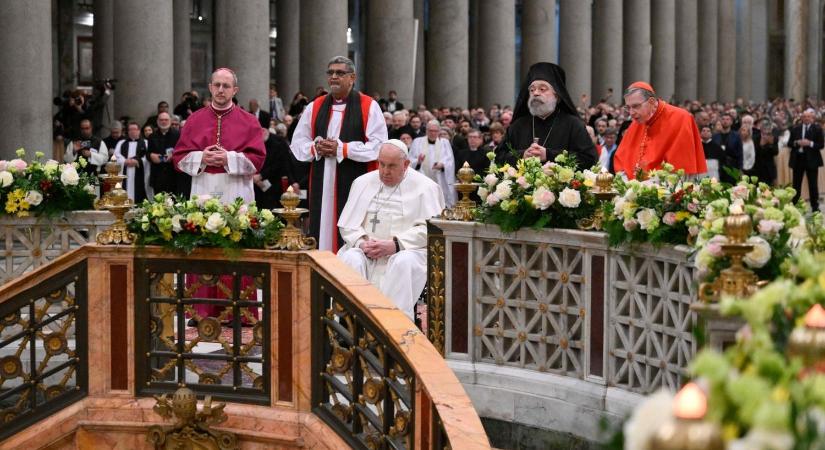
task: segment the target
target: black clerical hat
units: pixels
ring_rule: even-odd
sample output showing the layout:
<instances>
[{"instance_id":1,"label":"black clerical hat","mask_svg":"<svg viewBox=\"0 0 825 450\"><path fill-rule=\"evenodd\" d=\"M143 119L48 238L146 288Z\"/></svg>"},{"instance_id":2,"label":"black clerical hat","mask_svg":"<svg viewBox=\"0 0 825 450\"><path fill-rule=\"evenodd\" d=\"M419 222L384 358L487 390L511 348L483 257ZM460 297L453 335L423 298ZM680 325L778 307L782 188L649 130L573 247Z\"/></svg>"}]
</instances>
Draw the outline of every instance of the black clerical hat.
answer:
<instances>
[{"instance_id":1,"label":"black clerical hat","mask_svg":"<svg viewBox=\"0 0 825 450\"><path fill-rule=\"evenodd\" d=\"M547 62L540 62L531 66L524 81L521 86L513 114L513 122L522 116L529 115L528 101L529 99L529 87L532 82L536 80L542 80L546 81L552 85L558 97L557 110L562 110L577 116L577 112L566 88L566 76L564 70L559 66L555 64Z\"/></svg>"}]
</instances>

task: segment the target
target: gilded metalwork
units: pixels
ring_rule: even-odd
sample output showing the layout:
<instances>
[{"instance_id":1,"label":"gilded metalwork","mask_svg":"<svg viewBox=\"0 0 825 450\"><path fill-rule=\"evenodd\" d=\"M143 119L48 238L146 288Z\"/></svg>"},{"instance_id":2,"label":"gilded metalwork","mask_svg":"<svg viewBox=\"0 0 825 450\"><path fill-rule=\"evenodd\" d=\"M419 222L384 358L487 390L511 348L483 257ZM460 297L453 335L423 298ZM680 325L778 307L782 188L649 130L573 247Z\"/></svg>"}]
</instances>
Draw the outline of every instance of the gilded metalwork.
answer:
<instances>
[{"instance_id":1,"label":"gilded metalwork","mask_svg":"<svg viewBox=\"0 0 825 450\"><path fill-rule=\"evenodd\" d=\"M350 370L351 364L352 352L346 349L343 349L337 346L333 351L333 353L330 361L331 363L330 367L331 367L334 373L341 374L346 372Z\"/></svg>"},{"instance_id":2,"label":"gilded metalwork","mask_svg":"<svg viewBox=\"0 0 825 450\"><path fill-rule=\"evenodd\" d=\"M237 437L232 433L214 430L212 426L225 422L228 418L224 411L225 403L219 403L213 406L211 396L206 396L201 411L197 410L197 395L191 390L185 387L177 390L171 399L167 399L166 393L156 398L157 402L153 409L156 413L165 419L175 419L177 423L173 426L153 426L149 428L148 441L154 445L156 449L174 450L183 449L226 450L238 448Z\"/></svg>"},{"instance_id":3,"label":"gilded metalwork","mask_svg":"<svg viewBox=\"0 0 825 450\"><path fill-rule=\"evenodd\" d=\"M106 174L101 176L105 184L109 189L102 198L95 200L94 205L95 209L102 210L109 210L115 217L115 222L107 229L97 235L96 240L99 244L105 245L114 244L132 244L136 238L135 234L128 231L124 216L134 205L127 193L122 187L122 183L126 178L125 174L120 176L121 166L113 160L105 165Z\"/></svg>"},{"instance_id":4,"label":"gilded metalwork","mask_svg":"<svg viewBox=\"0 0 825 450\"><path fill-rule=\"evenodd\" d=\"M54 332L44 337L44 348L47 355L51 356L55 356L65 352L68 346L67 340L63 334L58 332Z\"/></svg>"},{"instance_id":5,"label":"gilded metalwork","mask_svg":"<svg viewBox=\"0 0 825 450\"><path fill-rule=\"evenodd\" d=\"M752 231L752 222L750 216L742 211L737 214L733 214L725 218L725 233L728 239L727 243L721 245L721 250L724 256L730 258L730 267L721 270L719 276L711 282L701 283L698 294L701 303L692 306L694 310L703 311L708 310L706 303L718 302L725 295L743 298L749 297L764 285L755 273L744 266L742 261L745 256L753 250L754 246L747 243L747 239Z\"/></svg>"},{"instance_id":6,"label":"gilded metalwork","mask_svg":"<svg viewBox=\"0 0 825 450\"><path fill-rule=\"evenodd\" d=\"M200 320L197 325L198 334L201 340L207 342L216 341L220 336L222 330L220 322L214 317L207 317Z\"/></svg>"},{"instance_id":7,"label":"gilded metalwork","mask_svg":"<svg viewBox=\"0 0 825 450\"><path fill-rule=\"evenodd\" d=\"M470 198L470 194L476 191L481 184L472 182L476 173L465 160L463 167L458 170L457 177L459 182L455 184L455 188L461 196L461 198L452 209L448 208L442 212L442 218L447 220L464 221L473 221L474 217L474 209L477 207L475 201Z\"/></svg>"},{"instance_id":8,"label":"gilded metalwork","mask_svg":"<svg viewBox=\"0 0 825 450\"><path fill-rule=\"evenodd\" d=\"M445 245L443 236L429 236L430 243L428 247L429 270L428 271L428 290L427 288L429 318L428 325L428 338L443 357L445 353L445 261Z\"/></svg>"},{"instance_id":9,"label":"gilded metalwork","mask_svg":"<svg viewBox=\"0 0 825 450\"><path fill-rule=\"evenodd\" d=\"M370 378L364 383L363 390L364 394L360 398L371 404L375 404L383 399L384 388L383 381L379 379L374 378Z\"/></svg>"},{"instance_id":10,"label":"gilded metalwork","mask_svg":"<svg viewBox=\"0 0 825 450\"><path fill-rule=\"evenodd\" d=\"M14 355L11 355L0 359L0 375L4 379L11 379L19 377L23 375L22 368L22 364L19 357Z\"/></svg>"},{"instance_id":11,"label":"gilded metalwork","mask_svg":"<svg viewBox=\"0 0 825 450\"><path fill-rule=\"evenodd\" d=\"M302 215L309 211L304 208L297 208L299 201L298 195L294 193L291 186L281 195L281 203L284 207L272 210L286 222L286 226L281 231L278 241L273 244L266 245L268 249L279 249L293 251L315 249L317 245L315 237L304 237L301 229L295 226L295 221L299 219Z\"/></svg>"},{"instance_id":12,"label":"gilded metalwork","mask_svg":"<svg viewBox=\"0 0 825 450\"><path fill-rule=\"evenodd\" d=\"M592 194L599 202L604 203L610 201L619 194L613 187L613 175L603 169L596 177ZM577 221L577 227L582 230L602 230L605 219L603 208L599 207L591 217L581 219Z\"/></svg>"}]
</instances>

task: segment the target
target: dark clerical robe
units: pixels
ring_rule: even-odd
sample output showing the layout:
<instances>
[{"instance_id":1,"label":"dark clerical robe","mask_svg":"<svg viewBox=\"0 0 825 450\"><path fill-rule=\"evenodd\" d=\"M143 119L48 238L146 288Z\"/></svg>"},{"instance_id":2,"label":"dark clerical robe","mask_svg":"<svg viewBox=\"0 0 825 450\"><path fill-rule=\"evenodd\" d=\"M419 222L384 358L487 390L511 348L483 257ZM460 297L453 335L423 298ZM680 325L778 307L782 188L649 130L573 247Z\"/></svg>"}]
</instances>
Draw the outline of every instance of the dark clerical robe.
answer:
<instances>
[{"instance_id":1,"label":"dark clerical robe","mask_svg":"<svg viewBox=\"0 0 825 450\"><path fill-rule=\"evenodd\" d=\"M576 159L579 169L588 169L597 163L598 159L594 145L587 132L583 121L578 117L558 109L544 120L529 114L521 117L511 124L502 143L496 150L496 163L508 163L513 164L522 157L524 152L534 141L534 137L538 139L537 143L546 148L547 161L553 161L556 156L565 150Z\"/></svg>"},{"instance_id":2,"label":"dark clerical robe","mask_svg":"<svg viewBox=\"0 0 825 450\"><path fill-rule=\"evenodd\" d=\"M627 130L614 156L614 168L616 172L623 172L632 180L639 170L647 171L659 168L665 162L671 164L677 169L684 169L686 174L701 174L707 172L704 151L698 129L692 115L688 111L668 104L660 98L658 109L644 125L634 121Z\"/></svg>"}]
</instances>

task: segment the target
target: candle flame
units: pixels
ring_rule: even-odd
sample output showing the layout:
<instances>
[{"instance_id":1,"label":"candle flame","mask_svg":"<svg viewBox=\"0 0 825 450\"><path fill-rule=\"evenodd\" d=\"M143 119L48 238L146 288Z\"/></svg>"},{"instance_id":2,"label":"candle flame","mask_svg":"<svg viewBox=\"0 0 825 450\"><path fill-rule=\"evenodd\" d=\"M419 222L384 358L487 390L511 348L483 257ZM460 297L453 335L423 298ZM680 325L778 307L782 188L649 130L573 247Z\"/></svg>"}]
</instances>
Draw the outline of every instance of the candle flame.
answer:
<instances>
[{"instance_id":1,"label":"candle flame","mask_svg":"<svg viewBox=\"0 0 825 450\"><path fill-rule=\"evenodd\" d=\"M289 186L287 190L288 193L294 193L293 187L291 186Z\"/></svg>"},{"instance_id":2,"label":"candle flame","mask_svg":"<svg viewBox=\"0 0 825 450\"><path fill-rule=\"evenodd\" d=\"M809 328L825 328L825 309L820 304L816 304L805 314L804 321L805 326Z\"/></svg>"},{"instance_id":3,"label":"candle flame","mask_svg":"<svg viewBox=\"0 0 825 450\"><path fill-rule=\"evenodd\" d=\"M121 183L116 183L115 188L116 189L122 189L122 187Z\"/></svg>"},{"instance_id":4,"label":"candle flame","mask_svg":"<svg viewBox=\"0 0 825 450\"><path fill-rule=\"evenodd\" d=\"M110 159L111 162L116 162L116 156L114 155L112 155Z\"/></svg>"},{"instance_id":5,"label":"candle flame","mask_svg":"<svg viewBox=\"0 0 825 450\"><path fill-rule=\"evenodd\" d=\"M707 397L700 387L695 383L692 382L685 385L676 395L674 399L674 403L673 412L676 417L682 419L700 419L704 417L707 410Z\"/></svg>"}]
</instances>

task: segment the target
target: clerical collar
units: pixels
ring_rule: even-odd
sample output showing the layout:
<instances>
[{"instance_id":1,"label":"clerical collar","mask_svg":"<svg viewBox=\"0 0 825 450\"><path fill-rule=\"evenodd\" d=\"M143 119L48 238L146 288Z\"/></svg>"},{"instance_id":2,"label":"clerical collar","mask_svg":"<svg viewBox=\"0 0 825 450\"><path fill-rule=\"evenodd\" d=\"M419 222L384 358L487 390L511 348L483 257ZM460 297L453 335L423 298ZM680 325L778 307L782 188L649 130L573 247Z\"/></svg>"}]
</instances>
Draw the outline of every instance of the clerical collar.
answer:
<instances>
[{"instance_id":1,"label":"clerical collar","mask_svg":"<svg viewBox=\"0 0 825 450\"><path fill-rule=\"evenodd\" d=\"M336 105L345 104L347 100L347 98L346 96L339 100L340 99L336 99L333 95L332 97L332 100L333 104L338 104Z\"/></svg>"},{"instance_id":2,"label":"clerical collar","mask_svg":"<svg viewBox=\"0 0 825 450\"><path fill-rule=\"evenodd\" d=\"M230 105L225 108L222 109L215 106L214 102L210 102L210 106L212 110L216 113L227 113L234 108L234 102L230 102Z\"/></svg>"}]
</instances>

